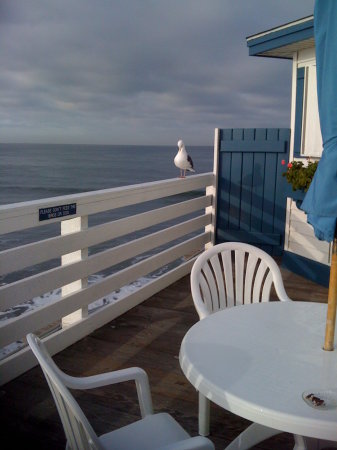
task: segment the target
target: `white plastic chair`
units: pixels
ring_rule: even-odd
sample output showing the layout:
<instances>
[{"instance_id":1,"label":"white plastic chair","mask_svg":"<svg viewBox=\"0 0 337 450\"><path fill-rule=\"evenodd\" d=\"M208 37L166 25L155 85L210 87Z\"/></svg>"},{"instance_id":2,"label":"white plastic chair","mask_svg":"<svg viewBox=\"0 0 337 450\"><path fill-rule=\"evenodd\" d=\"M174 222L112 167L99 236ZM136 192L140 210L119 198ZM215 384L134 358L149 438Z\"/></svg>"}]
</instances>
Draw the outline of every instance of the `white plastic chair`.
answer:
<instances>
[{"instance_id":1,"label":"white plastic chair","mask_svg":"<svg viewBox=\"0 0 337 450\"><path fill-rule=\"evenodd\" d=\"M67 450L78 450L134 450L150 450L154 449L169 450L214 450L214 446L211 441L206 438L199 436L191 438L189 434L167 413L153 414L152 402L148 378L145 370L135 367L88 377L78 378L67 375L56 366L41 340L33 334L27 334L27 340L29 345L39 362L46 378L52 393L61 419L67 440ZM131 380L135 380L142 419L124 427L98 437L94 431L80 407L68 389L90 389Z\"/></svg>"},{"instance_id":2,"label":"white plastic chair","mask_svg":"<svg viewBox=\"0 0 337 450\"><path fill-rule=\"evenodd\" d=\"M201 254L194 263L191 273L191 288L193 300L200 319L225 308L244 304L269 301L271 288L273 283L279 300L284 301L291 301L285 290L280 270L274 259L261 249L248 244L236 242L228 242L216 245Z\"/></svg>"},{"instance_id":3,"label":"white plastic chair","mask_svg":"<svg viewBox=\"0 0 337 450\"><path fill-rule=\"evenodd\" d=\"M216 245L201 254L196 260L191 270L191 288L193 300L200 319L225 308L244 304L269 301L271 289L273 283L278 297L282 301L292 300L287 296L280 271L278 266L272 257L262 250L249 244L234 242L229 242ZM252 424L231 443L228 449L235 450L242 450L247 449L268 438L280 433L280 431L256 424ZM206 437L209 433L210 411L210 401L199 392L199 434Z\"/></svg>"}]
</instances>

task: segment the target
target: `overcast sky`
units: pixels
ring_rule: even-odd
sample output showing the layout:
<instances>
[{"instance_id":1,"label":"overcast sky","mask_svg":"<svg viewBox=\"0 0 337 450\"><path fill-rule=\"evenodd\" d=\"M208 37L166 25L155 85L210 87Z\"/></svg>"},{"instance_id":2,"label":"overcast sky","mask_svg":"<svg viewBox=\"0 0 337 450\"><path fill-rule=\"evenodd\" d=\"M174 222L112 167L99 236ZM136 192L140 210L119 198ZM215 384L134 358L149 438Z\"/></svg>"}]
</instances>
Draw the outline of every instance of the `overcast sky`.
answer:
<instances>
[{"instance_id":1,"label":"overcast sky","mask_svg":"<svg viewBox=\"0 0 337 450\"><path fill-rule=\"evenodd\" d=\"M213 145L214 127L288 127L290 120L291 61L248 56L246 37L303 17L313 14L314 0L46 0L0 0L0 142L84 143L93 144L136 144L171 145L181 138L189 145Z\"/></svg>"}]
</instances>

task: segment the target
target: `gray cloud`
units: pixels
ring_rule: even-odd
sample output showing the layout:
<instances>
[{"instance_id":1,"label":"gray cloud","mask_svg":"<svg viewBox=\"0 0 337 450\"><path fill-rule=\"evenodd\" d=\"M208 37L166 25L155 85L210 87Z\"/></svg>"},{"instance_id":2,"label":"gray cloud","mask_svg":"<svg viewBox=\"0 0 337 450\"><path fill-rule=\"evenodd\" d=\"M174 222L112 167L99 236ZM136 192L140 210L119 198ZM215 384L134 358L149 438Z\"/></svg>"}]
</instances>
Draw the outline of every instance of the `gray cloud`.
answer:
<instances>
[{"instance_id":1,"label":"gray cloud","mask_svg":"<svg viewBox=\"0 0 337 450\"><path fill-rule=\"evenodd\" d=\"M249 57L245 37L250 35L293 20L312 14L314 0L284 0L276 2L265 0L169 0L57 0L2 0L0 8L0 58L2 65L0 76L0 134L2 142L45 142L127 144L172 144L180 136L190 144L212 144L214 127L242 127L289 126L291 77L291 65L289 61Z\"/></svg>"}]
</instances>

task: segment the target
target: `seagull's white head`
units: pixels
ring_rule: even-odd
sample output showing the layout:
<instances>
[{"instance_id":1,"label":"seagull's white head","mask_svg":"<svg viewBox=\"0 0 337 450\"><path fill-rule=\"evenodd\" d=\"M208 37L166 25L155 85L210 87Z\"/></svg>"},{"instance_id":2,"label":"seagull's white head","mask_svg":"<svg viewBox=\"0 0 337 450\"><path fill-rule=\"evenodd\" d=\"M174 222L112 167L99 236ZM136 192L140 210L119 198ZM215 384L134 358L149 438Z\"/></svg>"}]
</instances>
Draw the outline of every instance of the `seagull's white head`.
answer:
<instances>
[{"instance_id":1,"label":"seagull's white head","mask_svg":"<svg viewBox=\"0 0 337 450\"><path fill-rule=\"evenodd\" d=\"M177 144L179 149L183 147L184 145L183 141L181 140L179 140Z\"/></svg>"}]
</instances>

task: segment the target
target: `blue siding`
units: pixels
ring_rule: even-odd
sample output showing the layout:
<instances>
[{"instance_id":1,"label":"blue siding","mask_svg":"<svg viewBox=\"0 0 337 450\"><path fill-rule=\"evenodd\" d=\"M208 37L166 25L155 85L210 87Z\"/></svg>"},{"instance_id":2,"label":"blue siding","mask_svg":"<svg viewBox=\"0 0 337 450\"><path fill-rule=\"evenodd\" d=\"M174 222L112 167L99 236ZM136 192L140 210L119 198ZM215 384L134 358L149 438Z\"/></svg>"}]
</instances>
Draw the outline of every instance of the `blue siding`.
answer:
<instances>
[{"instance_id":1,"label":"blue siding","mask_svg":"<svg viewBox=\"0 0 337 450\"><path fill-rule=\"evenodd\" d=\"M283 251L285 220L286 198L284 194L286 182L282 174L285 168L281 164L281 159L288 159L290 133L290 129L220 129L219 158L218 204L216 242L231 241L243 241L257 245L269 253L275 255L280 255Z\"/></svg>"},{"instance_id":2,"label":"blue siding","mask_svg":"<svg viewBox=\"0 0 337 450\"><path fill-rule=\"evenodd\" d=\"M313 281L317 283L326 287L329 287L330 267L323 264L296 254L294 253L285 251L282 260L282 267L283 267L305 278Z\"/></svg>"},{"instance_id":3,"label":"blue siding","mask_svg":"<svg viewBox=\"0 0 337 450\"><path fill-rule=\"evenodd\" d=\"M296 96L295 115L294 138L294 157L300 157L301 145L302 126L303 118L303 105L304 93L304 89L305 67L297 69L297 77Z\"/></svg>"}]
</instances>

